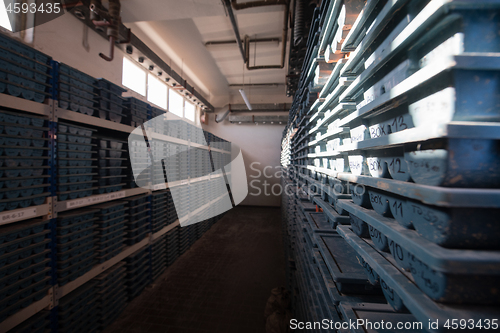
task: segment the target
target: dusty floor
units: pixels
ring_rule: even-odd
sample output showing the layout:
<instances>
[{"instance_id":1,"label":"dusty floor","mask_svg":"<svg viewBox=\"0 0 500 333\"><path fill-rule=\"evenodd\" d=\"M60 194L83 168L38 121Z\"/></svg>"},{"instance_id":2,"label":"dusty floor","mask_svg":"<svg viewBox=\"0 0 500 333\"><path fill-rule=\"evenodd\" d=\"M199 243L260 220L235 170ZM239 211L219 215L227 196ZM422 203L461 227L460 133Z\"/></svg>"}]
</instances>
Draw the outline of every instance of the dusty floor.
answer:
<instances>
[{"instance_id":1,"label":"dusty floor","mask_svg":"<svg viewBox=\"0 0 500 333\"><path fill-rule=\"evenodd\" d=\"M159 278L139 296L130 303L120 317L107 329L104 333L151 332L196 332L261 333L266 331L263 316L264 308L272 288L285 285L284 259L280 226L280 209L261 207L237 207L230 211L182 256Z\"/></svg>"}]
</instances>

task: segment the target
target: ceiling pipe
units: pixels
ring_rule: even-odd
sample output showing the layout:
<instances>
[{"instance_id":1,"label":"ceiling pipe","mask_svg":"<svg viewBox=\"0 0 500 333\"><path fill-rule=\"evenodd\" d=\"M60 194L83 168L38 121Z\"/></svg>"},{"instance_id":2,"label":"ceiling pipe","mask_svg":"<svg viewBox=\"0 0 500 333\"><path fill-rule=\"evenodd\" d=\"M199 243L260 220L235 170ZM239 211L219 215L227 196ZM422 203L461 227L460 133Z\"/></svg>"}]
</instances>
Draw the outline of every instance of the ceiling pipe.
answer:
<instances>
[{"instance_id":1,"label":"ceiling pipe","mask_svg":"<svg viewBox=\"0 0 500 333\"><path fill-rule=\"evenodd\" d=\"M251 83L247 84L246 83L242 84L229 84L229 87L260 87L277 86L281 86L286 84L282 83Z\"/></svg>"},{"instance_id":2,"label":"ceiling pipe","mask_svg":"<svg viewBox=\"0 0 500 333\"><path fill-rule=\"evenodd\" d=\"M252 105L252 110L250 111L247 109L246 104L232 104L228 105L232 113L238 112L245 113L260 112L258 113L273 112L289 112L291 104L287 103L264 103L260 104L256 104Z\"/></svg>"},{"instance_id":3,"label":"ceiling pipe","mask_svg":"<svg viewBox=\"0 0 500 333\"><path fill-rule=\"evenodd\" d=\"M231 22L235 35L236 41L237 42L244 62L246 62L245 52L241 39L238 27L231 4L231 0L224 0L224 4Z\"/></svg>"},{"instance_id":4,"label":"ceiling pipe","mask_svg":"<svg viewBox=\"0 0 500 333\"><path fill-rule=\"evenodd\" d=\"M161 58L125 26L120 22L119 29L120 42L115 42L116 46L126 52L126 48L132 50L128 54L133 54L133 58L137 60L139 58L147 59L168 75L169 81L174 82L173 85L177 82L186 82L182 77L182 76L175 71ZM94 25L91 18L92 14L90 10L91 0L80 0L80 2L72 4L73 10L68 11L73 15L82 21L87 26L108 41L108 37L105 31ZM187 89L200 101L207 112L214 112L214 108L205 97L192 86L188 86Z\"/></svg>"},{"instance_id":5,"label":"ceiling pipe","mask_svg":"<svg viewBox=\"0 0 500 333\"><path fill-rule=\"evenodd\" d=\"M282 35L281 63L280 65L250 66L249 55L250 44L250 40L247 35L245 38L245 61L247 70L270 69L283 69L285 66L288 31L289 7L288 1L282 2L284 1L255 1L247 4L264 3L260 6L279 5L285 5L284 14L284 19ZM232 4L235 4L236 0L233 0ZM245 5L244 3L239 5Z\"/></svg>"},{"instance_id":6,"label":"ceiling pipe","mask_svg":"<svg viewBox=\"0 0 500 333\"><path fill-rule=\"evenodd\" d=\"M285 0L273 0L254 1L242 3L237 3L237 0L231 0L232 7L236 10L240 10L250 8L251 8L274 5L287 5L289 1Z\"/></svg>"},{"instance_id":7,"label":"ceiling pipe","mask_svg":"<svg viewBox=\"0 0 500 333\"><path fill-rule=\"evenodd\" d=\"M207 41L204 46L221 45L229 44L233 44L237 43L236 40L225 40L221 41ZM250 42L257 43L271 42L275 42L279 43L280 42L280 38L278 37L274 37L276 38L263 38L251 39ZM244 42L243 40L242 43Z\"/></svg>"}]
</instances>

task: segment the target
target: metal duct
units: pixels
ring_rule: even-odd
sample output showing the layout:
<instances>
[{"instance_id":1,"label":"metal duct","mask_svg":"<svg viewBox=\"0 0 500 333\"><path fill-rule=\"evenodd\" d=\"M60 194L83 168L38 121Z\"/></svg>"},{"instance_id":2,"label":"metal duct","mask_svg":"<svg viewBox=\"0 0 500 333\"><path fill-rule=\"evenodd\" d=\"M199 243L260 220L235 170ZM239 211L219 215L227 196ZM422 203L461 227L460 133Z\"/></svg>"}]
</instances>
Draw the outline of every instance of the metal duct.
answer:
<instances>
[{"instance_id":1,"label":"metal duct","mask_svg":"<svg viewBox=\"0 0 500 333\"><path fill-rule=\"evenodd\" d=\"M231 111L231 108L230 105L228 109L220 118L219 115L216 115L215 120L216 123L219 123L225 120Z\"/></svg>"},{"instance_id":2,"label":"metal duct","mask_svg":"<svg viewBox=\"0 0 500 333\"><path fill-rule=\"evenodd\" d=\"M228 120L232 123L254 123L273 124L277 125L282 124L286 124L288 121L288 115L274 116L269 116L249 115L230 115Z\"/></svg>"},{"instance_id":3,"label":"metal duct","mask_svg":"<svg viewBox=\"0 0 500 333\"><path fill-rule=\"evenodd\" d=\"M296 0L295 7L294 30L294 46L299 46L304 40L305 29L306 19L306 7L305 0Z\"/></svg>"},{"instance_id":4,"label":"metal duct","mask_svg":"<svg viewBox=\"0 0 500 333\"><path fill-rule=\"evenodd\" d=\"M232 7L236 10L240 10L250 8L265 6L276 5L287 5L287 0L278 0L272 1L268 0L258 1L254 1L243 3L237 3L237 0L231 0Z\"/></svg>"}]
</instances>

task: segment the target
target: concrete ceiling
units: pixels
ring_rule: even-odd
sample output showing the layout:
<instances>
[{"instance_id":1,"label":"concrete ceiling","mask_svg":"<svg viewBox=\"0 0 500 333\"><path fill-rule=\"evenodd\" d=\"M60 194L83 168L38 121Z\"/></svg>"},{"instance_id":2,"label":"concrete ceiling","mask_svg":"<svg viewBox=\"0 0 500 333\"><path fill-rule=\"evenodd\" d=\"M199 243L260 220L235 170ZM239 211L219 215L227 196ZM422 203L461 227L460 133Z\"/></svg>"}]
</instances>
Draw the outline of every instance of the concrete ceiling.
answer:
<instances>
[{"instance_id":1,"label":"concrete ceiling","mask_svg":"<svg viewBox=\"0 0 500 333\"><path fill-rule=\"evenodd\" d=\"M248 71L244 66L242 57L236 43L230 44L204 46L207 41L236 40L230 21L220 0L122 0L122 18L125 25L131 28L133 32L158 54L166 57L166 62L171 64L173 68L187 78L189 83L194 85L217 108L229 103L240 102L238 89L242 87L229 87L229 84L284 83L280 86L267 87L244 87L252 103L273 100L277 102L287 102L284 85L285 81L286 69L258 70ZM241 36L247 35L251 38L281 37L283 25L283 6L269 6L235 11ZM280 65L281 43L271 42L250 45L250 65Z\"/></svg>"}]
</instances>

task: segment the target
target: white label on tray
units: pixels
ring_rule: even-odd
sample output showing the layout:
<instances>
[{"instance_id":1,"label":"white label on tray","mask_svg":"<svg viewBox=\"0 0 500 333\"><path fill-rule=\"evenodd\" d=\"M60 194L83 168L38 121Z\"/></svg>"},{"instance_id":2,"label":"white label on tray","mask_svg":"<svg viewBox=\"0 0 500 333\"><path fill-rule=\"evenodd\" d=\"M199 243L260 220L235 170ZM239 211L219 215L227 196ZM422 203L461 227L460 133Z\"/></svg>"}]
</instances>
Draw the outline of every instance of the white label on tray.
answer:
<instances>
[{"instance_id":1,"label":"white label on tray","mask_svg":"<svg viewBox=\"0 0 500 333\"><path fill-rule=\"evenodd\" d=\"M345 163L344 158L337 158L336 161L336 166L335 170L338 172L344 172L345 170Z\"/></svg>"},{"instance_id":2,"label":"white label on tray","mask_svg":"<svg viewBox=\"0 0 500 333\"><path fill-rule=\"evenodd\" d=\"M383 167L381 159L377 157L369 157L367 158L367 162L369 169L370 173L372 176L373 177L381 177L383 172Z\"/></svg>"},{"instance_id":3,"label":"white label on tray","mask_svg":"<svg viewBox=\"0 0 500 333\"><path fill-rule=\"evenodd\" d=\"M426 124L435 124L446 123L452 121L455 111L455 102L456 98L455 93L455 88L449 87L420 100L414 103L409 106L409 113L415 126L422 126Z\"/></svg>"},{"instance_id":4,"label":"white label on tray","mask_svg":"<svg viewBox=\"0 0 500 333\"><path fill-rule=\"evenodd\" d=\"M364 125L360 125L362 126L359 126L350 130L351 142L357 142L365 140L365 136L366 126Z\"/></svg>"},{"instance_id":5,"label":"white label on tray","mask_svg":"<svg viewBox=\"0 0 500 333\"><path fill-rule=\"evenodd\" d=\"M349 164L350 169L352 174L358 176L362 174L363 170L364 159L363 156L357 155L353 155L355 156L348 156Z\"/></svg>"},{"instance_id":6,"label":"white label on tray","mask_svg":"<svg viewBox=\"0 0 500 333\"><path fill-rule=\"evenodd\" d=\"M124 198L126 195L126 191L118 191L120 192L115 192L113 193L95 196L79 199L72 200L66 202L66 207L67 209L90 205L109 201L121 198Z\"/></svg>"},{"instance_id":7,"label":"white label on tray","mask_svg":"<svg viewBox=\"0 0 500 333\"><path fill-rule=\"evenodd\" d=\"M29 208L25 209L12 211L8 211L0 215L0 224L7 224L13 222L30 218L36 216L36 213L37 209L35 208Z\"/></svg>"},{"instance_id":8,"label":"white label on tray","mask_svg":"<svg viewBox=\"0 0 500 333\"><path fill-rule=\"evenodd\" d=\"M432 63L432 62L441 60L444 58L449 56L462 54L464 51L464 33L457 33L438 46L422 58L420 59L419 63L420 67L424 67Z\"/></svg>"}]
</instances>

